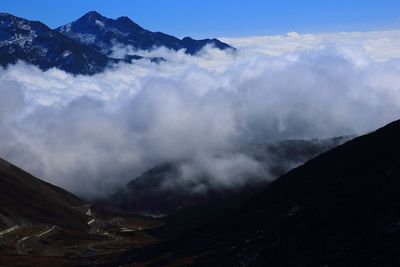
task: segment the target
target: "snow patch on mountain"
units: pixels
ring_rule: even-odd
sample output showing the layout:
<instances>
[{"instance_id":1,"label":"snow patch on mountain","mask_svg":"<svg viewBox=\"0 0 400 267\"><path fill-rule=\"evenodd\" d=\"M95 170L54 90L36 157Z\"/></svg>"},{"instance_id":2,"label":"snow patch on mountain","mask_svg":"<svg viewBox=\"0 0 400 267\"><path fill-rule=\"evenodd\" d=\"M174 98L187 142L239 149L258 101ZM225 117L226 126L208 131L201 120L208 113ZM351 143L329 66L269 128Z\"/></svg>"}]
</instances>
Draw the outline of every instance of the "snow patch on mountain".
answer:
<instances>
[{"instance_id":1,"label":"snow patch on mountain","mask_svg":"<svg viewBox=\"0 0 400 267\"><path fill-rule=\"evenodd\" d=\"M96 25L101 26L99 27L104 27L105 25L102 21L98 20L95 20Z\"/></svg>"}]
</instances>

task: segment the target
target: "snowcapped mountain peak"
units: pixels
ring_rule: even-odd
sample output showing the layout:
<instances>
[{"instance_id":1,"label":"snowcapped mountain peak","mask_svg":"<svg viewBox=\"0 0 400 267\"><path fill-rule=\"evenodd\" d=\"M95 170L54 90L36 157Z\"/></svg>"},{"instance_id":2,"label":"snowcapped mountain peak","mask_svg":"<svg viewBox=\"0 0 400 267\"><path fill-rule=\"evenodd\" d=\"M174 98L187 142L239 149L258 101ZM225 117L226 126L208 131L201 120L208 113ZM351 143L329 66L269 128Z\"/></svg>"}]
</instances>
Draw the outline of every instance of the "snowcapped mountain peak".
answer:
<instances>
[{"instance_id":1,"label":"snowcapped mountain peak","mask_svg":"<svg viewBox=\"0 0 400 267\"><path fill-rule=\"evenodd\" d=\"M75 21L62 26L55 30L61 33L70 37L76 32L84 32L92 35L97 33L99 29L97 28L105 27L109 22L111 20L103 16L99 13L95 11L90 11ZM94 40L93 35L89 38L86 36L82 37L84 45L91 44ZM88 43L88 40L92 40L92 41ZM76 38L71 39L77 39Z\"/></svg>"},{"instance_id":2,"label":"snowcapped mountain peak","mask_svg":"<svg viewBox=\"0 0 400 267\"><path fill-rule=\"evenodd\" d=\"M189 38L181 40L173 36L158 32L154 32L144 29L129 18L125 16L114 19L107 18L94 11L91 11L72 23L62 26L56 29L59 32L82 44L93 46L99 52L105 55L110 55L116 43L133 47L139 50L149 50L163 46L169 49L174 50L184 49L189 54L195 54L201 50L205 45L210 44L219 49L228 49L232 47L215 39L196 40Z\"/></svg>"},{"instance_id":3,"label":"snowcapped mountain peak","mask_svg":"<svg viewBox=\"0 0 400 267\"><path fill-rule=\"evenodd\" d=\"M121 23L137 27L141 28L138 24L131 20L129 17L125 16L122 16L118 18L117 17L116 21Z\"/></svg>"},{"instance_id":4,"label":"snowcapped mountain peak","mask_svg":"<svg viewBox=\"0 0 400 267\"><path fill-rule=\"evenodd\" d=\"M25 21L24 19L19 18L7 13L0 13L0 24L2 28L7 27L13 26L12 25L12 24L18 21L21 23Z\"/></svg>"},{"instance_id":5,"label":"snowcapped mountain peak","mask_svg":"<svg viewBox=\"0 0 400 267\"><path fill-rule=\"evenodd\" d=\"M99 13L95 11L90 11L88 12L79 19L94 20L92 21L99 20L107 19Z\"/></svg>"},{"instance_id":6,"label":"snowcapped mountain peak","mask_svg":"<svg viewBox=\"0 0 400 267\"><path fill-rule=\"evenodd\" d=\"M93 74L101 71L114 60L107 57L97 52L92 48L84 46L74 41L60 33L51 29L41 22L27 20L3 13L0 17L0 65L5 67L9 64L15 64L19 59L27 63L35 65L45 70L54 67L76 74Z\"/></svg>"},{"instance_id":7,"label":"snowcapped mountain peak","mask_svg":"<svg viewBox=\"0 0 400 267\"><path fill-rule=\"evenodd\" d=\"M37 22L33 22L20 18L14 16L6 13L0 13L0 47L6 46L11 44L19 46L25 46L26 42L31 43L37 36L37 31L45 32L49 29L44 24Z\"/></svg>"}]
</instances>

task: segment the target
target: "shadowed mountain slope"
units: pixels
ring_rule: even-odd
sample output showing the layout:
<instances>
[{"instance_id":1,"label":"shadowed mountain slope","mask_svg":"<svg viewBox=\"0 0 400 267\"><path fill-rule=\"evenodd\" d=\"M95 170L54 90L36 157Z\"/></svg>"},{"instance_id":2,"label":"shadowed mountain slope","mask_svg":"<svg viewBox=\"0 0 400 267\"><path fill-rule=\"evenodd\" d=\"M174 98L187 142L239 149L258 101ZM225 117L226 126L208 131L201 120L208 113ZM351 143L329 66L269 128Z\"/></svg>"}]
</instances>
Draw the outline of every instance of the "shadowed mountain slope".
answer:
<instances>
[{"instance_id":1,"label":"shadowed mountain slope","mask_svg":"<svg viewBox=\"0 0 400 267\"><path fill-rule=\"evenodd\" d=\"M282 176L267 186L265 190L228 214L192 228L161 245L140 251L126 252L119 263L123 262L152 260L155 265L165 265L186 261L186 265L203 266L372 266L396 266L400 264L400 178L400 121L396 121L374 132L350 141L319 156ZM153 255L161 255L155 261Z\"/></svg>"},{"instance_id":2,"label":"shadowed mountain slope","mask_svg":"<svg viewBox=\"0 0 400 267\"><path fill-rule=\"evenodd\" d=\"M56 225L67 228L84 229L87 227L86 220L86 216L71 207L83 206L85 203L74 195L60 188L45 182L35 177L4 160L0 159L0 228L6 228L15 225L42 223L52 225Z\"/></svg>"}]
</instances>

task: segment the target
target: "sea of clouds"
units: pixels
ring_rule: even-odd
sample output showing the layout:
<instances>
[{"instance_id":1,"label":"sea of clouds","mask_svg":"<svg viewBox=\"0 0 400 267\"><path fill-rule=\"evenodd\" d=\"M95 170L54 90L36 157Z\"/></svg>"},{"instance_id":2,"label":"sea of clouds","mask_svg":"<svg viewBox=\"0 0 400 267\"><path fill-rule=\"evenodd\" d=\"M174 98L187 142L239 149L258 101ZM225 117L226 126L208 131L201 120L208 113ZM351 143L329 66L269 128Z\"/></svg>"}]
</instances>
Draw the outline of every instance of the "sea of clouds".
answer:
<instances>
[{"instance_id":1,"label":"sea of clouds","mask_svg":"<svg viewBox=\"0 0 400 267\"><path fill-rule=\"evenodd\" d=\"M198 56L190 56L181 51L176 52L161 48L150 52L133 50L128 47L116 46L113 54L118 57L128 53L164 57L166 61L156 64L146 60L136 61L132 64L121 64L94 76L73 76L55 68L45 72L21 62L0 71L0 156L48 181L85 196L102 196L125 184L156 164L190 159L190 164L184 164L182 179L192 179L199 170L211 177L210 185L219 186L234 186L246 183L245 177L262 174L268 176L260 163L235 149L246 144L298 138L307 139L366 133L400 117L400 31L366 32L315 34L289 33L285 35L232 38L220 38L238 49L234 51L221 51L207 46Z\"/></svg>"}]
</instances>

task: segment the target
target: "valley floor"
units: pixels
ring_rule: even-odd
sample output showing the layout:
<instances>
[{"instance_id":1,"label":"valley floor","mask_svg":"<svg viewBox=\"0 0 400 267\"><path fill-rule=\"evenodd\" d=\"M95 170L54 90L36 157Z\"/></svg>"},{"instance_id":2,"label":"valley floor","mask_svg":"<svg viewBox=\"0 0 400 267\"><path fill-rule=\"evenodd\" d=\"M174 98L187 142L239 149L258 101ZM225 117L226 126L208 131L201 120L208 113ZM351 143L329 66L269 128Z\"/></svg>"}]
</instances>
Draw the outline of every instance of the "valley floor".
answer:
<instances>
[{"instance_id":1,"label":"valley floor","mask_svg":"<svg viewBox=\"0 0 400 267\"><path fill-rule=\"evenodd\" d=\"M88 215L88 224L90 228L89 232L82 230L82 232L67 230L54 225L37 224L33 225L16 225L0 232L0 266L83 266L111 262L118 258L121 253L128 249L137 248L156 243L159 240L145 232L147 229L159 226L163 223L159 220L142 216L123 213L118 213L98 212L91 210L90 206L85 206L76 208Z\"/></svg>"}]
</instances>

